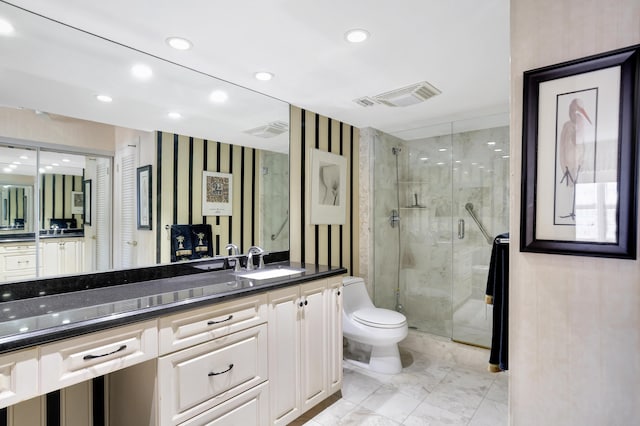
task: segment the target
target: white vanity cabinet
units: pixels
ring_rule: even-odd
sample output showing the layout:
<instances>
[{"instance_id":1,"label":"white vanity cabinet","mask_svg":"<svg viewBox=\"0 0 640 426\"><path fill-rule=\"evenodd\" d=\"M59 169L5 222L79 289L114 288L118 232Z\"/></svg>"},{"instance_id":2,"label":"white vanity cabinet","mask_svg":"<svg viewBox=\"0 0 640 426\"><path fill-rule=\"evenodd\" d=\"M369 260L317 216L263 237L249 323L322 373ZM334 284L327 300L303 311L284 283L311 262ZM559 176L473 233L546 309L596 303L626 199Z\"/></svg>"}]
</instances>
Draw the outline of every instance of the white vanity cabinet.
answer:
<instances>
[{"instance_id":1,"label":"white vanity cabinet","mask_svg":"<svg viewBox=\"0 0 640 426\"><path fill-rule=\"evenodd\" d=\"M337 367L341 360L342 337L341 332L341 308L340 295L336 289L336 282L334 278L315 281L270 292L268 301L269 317L269 374L271 402L271 423L277 425L287 424L340 388L342 379L341 366Z\"/></svg>"},{"instance_id":2,"label":"white vanity cabinet","mask_svg":"<svg viewBox=\"0 0 640 426\"><path fill-rule=\"evenodd\" d=\"M41 240L42 250L42 259L44 276L48 276L79 273L84 271L84 240L81 238L54 238L56 239Z\"/></svg>"}]
</instances>

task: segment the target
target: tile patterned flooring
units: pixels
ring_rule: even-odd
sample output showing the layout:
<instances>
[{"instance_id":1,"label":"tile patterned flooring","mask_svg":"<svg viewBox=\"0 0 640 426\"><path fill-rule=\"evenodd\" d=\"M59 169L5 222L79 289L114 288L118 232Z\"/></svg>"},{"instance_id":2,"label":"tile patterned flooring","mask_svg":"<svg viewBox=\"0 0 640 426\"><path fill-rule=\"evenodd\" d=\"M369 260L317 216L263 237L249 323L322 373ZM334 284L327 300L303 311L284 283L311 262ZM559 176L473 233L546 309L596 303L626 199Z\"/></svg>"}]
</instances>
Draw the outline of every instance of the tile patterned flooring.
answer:
<instances>
[{"instance_id":1,"label":"tile patterned flooring","mask_svg":"<svg viewBox=\"0 0 640 426\"><path fill-rule=\"evenodd\" d=\"M407 338L400 345L404 369L399 375L387 375L371 372L348 361L344 361L344 376L342 392L332 397L321 406L315 408L291 425L320 426L348 425L405 426L444 425L499 426L507 424L507 406L508 372L492 373L487 372L488 350L455 343L446 339L412 330Z\"/></svg>"}]
</instances>

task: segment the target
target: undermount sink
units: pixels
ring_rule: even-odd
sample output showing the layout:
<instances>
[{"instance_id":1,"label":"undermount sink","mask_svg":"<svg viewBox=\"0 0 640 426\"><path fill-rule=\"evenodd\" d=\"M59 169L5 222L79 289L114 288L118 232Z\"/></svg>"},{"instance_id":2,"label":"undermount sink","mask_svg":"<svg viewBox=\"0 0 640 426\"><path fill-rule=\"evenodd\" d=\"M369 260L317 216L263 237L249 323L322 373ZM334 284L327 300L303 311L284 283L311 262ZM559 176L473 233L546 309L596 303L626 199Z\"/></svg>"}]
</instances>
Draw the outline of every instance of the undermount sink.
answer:
<instances>
[{"instance_id":1,"label":"undermount sink","mask_svg":"<svg viewBox=\"0 0 640 426\"><path fill-rule=\"evenodd\" d=\"M241 277L250 279L255 280L260 280L276 278L281 277L298 274L304 272L304 269L290 268L277 268L273 269L262 269L249 272L244 272L236 274Z\"/></svg>"}]
</instances>

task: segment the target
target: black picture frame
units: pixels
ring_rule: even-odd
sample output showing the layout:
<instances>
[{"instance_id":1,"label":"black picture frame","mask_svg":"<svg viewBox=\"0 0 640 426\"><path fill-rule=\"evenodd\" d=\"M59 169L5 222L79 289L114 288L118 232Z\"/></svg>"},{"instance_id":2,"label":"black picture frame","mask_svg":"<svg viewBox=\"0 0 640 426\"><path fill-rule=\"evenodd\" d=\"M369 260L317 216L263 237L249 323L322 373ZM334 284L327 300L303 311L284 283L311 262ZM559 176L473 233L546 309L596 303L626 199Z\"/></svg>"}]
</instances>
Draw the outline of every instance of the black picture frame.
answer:
<instances>
[{"instance_id":1,"label":"black picture frame","mask_svg":"<svg viewBox=\"0 0 640 426\"><path fill-rule=\"evenodd\" d=\"M83 181L84 202L84 206L83 221L84 225L88 225L91 226L92 222L92 216L91 205L92 197L91 199L92 187L92 180L88 179Z\"/></svg>"},{"instance_id":2,"label":"black picture frame","mask_svg":"<svg viewBox=\"0 0 640 426\"><path fill-rule=\"evenodd\" d=\"M628 259L636 259L637 231L638 132L639 114L638 104L640 85L640 44L588 57L524 72L521 218L520 239L520 251Z\"/></svg>"},{"instance_id":3,"label":"black picture frame","mask_svg":"<svg viewBox=\"0 0 640 426\"><path fill-rule=\"evenodd\" d=\"M148 165L137 168L137 230L152 230L152 210L151 206L152 198L152 165Z\"/></svg>"}]
</instances>

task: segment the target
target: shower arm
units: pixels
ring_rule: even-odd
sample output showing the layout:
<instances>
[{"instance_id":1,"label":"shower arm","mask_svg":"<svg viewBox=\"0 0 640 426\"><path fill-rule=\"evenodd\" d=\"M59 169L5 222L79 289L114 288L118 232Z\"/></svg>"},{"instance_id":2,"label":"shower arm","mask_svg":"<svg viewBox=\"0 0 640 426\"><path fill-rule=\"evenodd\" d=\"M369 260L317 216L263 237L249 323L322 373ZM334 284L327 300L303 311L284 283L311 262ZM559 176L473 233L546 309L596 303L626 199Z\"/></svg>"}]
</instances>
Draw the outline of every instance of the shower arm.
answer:
<instances>
[{"instance_id":1,"label":"shower arm","mask_svg":"<svg viewBox=\"0 0 640 426\"><path fill-rule=\"evenodd\" d=\"M476 215L473 209L473 204L468 202L465 206L465 208L469 213L472 218L478 227L485 238L488 244L490 245L493 243L493 239L490 236L485 228L479 220Z\"/></svg>"}]
</instances>

